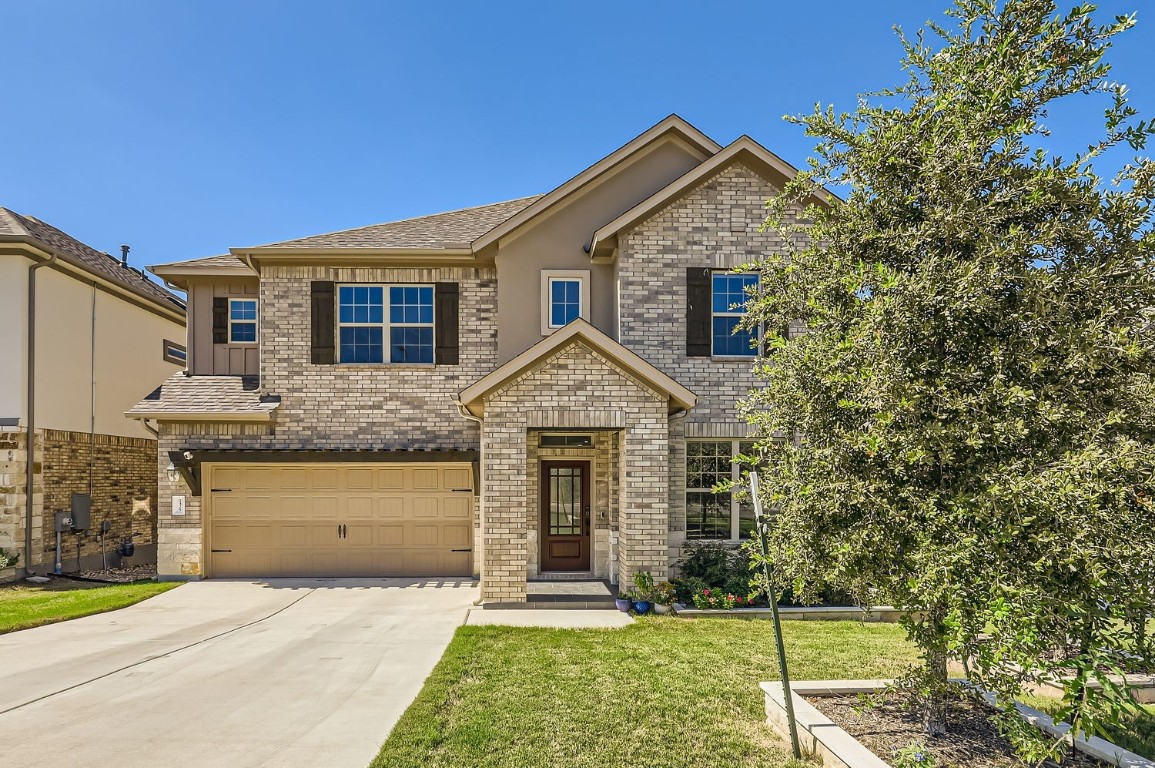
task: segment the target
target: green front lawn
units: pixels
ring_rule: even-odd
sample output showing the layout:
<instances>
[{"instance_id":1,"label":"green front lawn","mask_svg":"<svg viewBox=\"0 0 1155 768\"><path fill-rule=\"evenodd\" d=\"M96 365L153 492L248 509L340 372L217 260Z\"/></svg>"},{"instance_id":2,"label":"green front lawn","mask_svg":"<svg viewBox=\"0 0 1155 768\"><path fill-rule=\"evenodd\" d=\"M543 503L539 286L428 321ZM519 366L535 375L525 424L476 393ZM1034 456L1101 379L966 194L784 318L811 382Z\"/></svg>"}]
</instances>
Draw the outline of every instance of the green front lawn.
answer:
<instances>
[{"instance_id":1,"label":"green front lawn","mask_svg":"<svg viewBox=\"0 0 1155 768\"><path fill-rule=\"evenodd\" d=\"M660 768L786 766L790 750L766 725L759 681L778 679L771 623L764 621L651 617L622 630L558 630L493 627L461 627L415 702L401 718L372 766L378 768L610 766ZM784 624L794 679L885 678L901 674L918 656L896 625L798 621Z\"/></svg>"},{"instance_id":2,"label":"green front lawn","mask_svg":"<svg viewBox=\"0 0 1155 768\"><path fill-rule=\"evenodd\" d=\"M127 584L105 585L56 579L44 585L17 583L0 588L0 634L118 609L134 604L178 586L177 583L138 582Z\"/></svg>"}]
</instances>

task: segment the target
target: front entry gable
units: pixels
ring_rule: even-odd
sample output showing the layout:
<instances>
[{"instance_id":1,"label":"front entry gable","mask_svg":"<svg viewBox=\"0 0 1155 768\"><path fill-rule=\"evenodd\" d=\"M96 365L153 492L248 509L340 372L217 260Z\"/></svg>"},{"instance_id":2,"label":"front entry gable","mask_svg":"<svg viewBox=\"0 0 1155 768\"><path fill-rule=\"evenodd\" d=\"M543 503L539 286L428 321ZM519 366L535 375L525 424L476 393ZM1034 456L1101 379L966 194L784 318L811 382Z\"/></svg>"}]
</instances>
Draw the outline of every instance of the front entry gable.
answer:
<instances>
[{"instance_id":1,"label":"front entry gable","mask_svg":"<svg viewBox=\"0 0 1155 768\"><path fill-rule=\"evenodd\" d=\"M670 413L688 410L697 402L696 396L676 381L584 320L578 319L528 349L461 392L457 403L475 416L483 416L490 401L517 402L531 410L555 408L564 401L580 400L595 411L588 418L612 420L616 402L634 400L638 390L665 402ZM607 423L599 426L614 427L621 424ZM550 427L555 425L537 424L532 426Z\"/></svg>"}]
</instances>

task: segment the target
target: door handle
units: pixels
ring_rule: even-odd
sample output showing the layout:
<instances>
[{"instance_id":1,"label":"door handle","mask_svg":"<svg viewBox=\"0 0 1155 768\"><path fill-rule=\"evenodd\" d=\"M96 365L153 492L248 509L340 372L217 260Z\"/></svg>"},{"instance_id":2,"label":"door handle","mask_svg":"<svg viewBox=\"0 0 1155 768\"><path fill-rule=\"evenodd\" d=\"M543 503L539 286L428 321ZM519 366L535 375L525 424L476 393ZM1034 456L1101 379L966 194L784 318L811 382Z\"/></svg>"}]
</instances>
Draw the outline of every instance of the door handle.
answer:
<instances>
[{"instance_id":1,"label":"door handle","mask_svg":"<svg viewBox=\"0 0 1155 768\"><path fill-rule=\"evenodd\" d=\"M586 505L583 509L583 528L584 532L583 535L588 536L590 533L589 529L590 519L590 506Z\"/></svg>"},{"instance_id":2,"label":"door handle","mask_svg":"<svg viewBox=\"0 0 1155 768\"><path fill-rule=\"evenodd\" d=\"M347 538L347 525L342 523L341 528L341 536L343 539Z\"/></svg>"}]
</instances>

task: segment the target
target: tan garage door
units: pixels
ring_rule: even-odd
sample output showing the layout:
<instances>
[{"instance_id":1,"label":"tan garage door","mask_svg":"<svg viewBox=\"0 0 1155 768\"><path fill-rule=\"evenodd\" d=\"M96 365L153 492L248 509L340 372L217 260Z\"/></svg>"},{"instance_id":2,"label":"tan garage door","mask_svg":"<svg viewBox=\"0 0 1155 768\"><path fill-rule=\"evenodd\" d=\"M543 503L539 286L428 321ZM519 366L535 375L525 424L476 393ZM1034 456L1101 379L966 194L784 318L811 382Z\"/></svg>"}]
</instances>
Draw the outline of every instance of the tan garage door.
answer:
<instances>
[{"instance_id":1,"label":"tan garage door","mask_svg":"<svg viewBox=\"0 0 1155 768\"><path fill-rule=\"evenodd\" d=\"M209 577L316 576L468 576L472 573L473 473L469 464L396 463L392 464L280 464L214 465L206 467L204 493L208 498L206 526L208 557L207 569Z\"/></svg>"}]
</instances>

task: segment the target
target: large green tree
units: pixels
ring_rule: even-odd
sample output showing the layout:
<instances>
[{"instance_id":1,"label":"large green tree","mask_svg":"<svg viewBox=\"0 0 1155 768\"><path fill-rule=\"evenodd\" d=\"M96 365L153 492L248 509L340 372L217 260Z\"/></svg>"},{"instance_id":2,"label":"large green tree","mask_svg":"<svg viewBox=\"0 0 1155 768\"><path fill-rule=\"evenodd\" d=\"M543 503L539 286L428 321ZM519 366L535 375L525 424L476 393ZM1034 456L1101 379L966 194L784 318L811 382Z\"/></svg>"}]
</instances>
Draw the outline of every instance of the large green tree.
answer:
<instances>
[{"instance_id":1,"label":"large green tree","mask_svg":"<svg viewBox=\"0 0 1155 768\"><path fill-rule=\"evenodd\" d=\"M748 321L768 330L795 325L788 341L770 330L758 369L764 385L744 406L769 452L762 470L765 501L777 512L771 533L773 565L802 591L828 580L855 585L873 602L897 605L927 661L917 678L930 733L942 732L948 656L965 662L974 681L1008 701L1034 680L1069 674L1065 715L1093 733L1120 713L1121 692L1106 676L1137 661L1125 652L1148 653L1143 631L1155 556L1155 510L1151 504L1155 451L1153 199L1155 164L1136 158L1109 180L1096 173L1105 153L1138 154L1152 130L1128 105L1125 88L1110 81L1105 56L1114 37L1135 23L1129 16L1099 23L1085 4L1061 15L1052 0L958 0L946 20L913 38L902 36L904 84L863 97L851 114L822 108L794 120L817 140L816 158L770 206L769 224L793 237L794 252L754 264L762 279ZM1065 158L1048 151L1047 112L1058 102L1102 119L1093 135L1072 137L1087 149ZM849 189L845 198L811 205L816 184Z\"/></svg>"}]
</instances>

